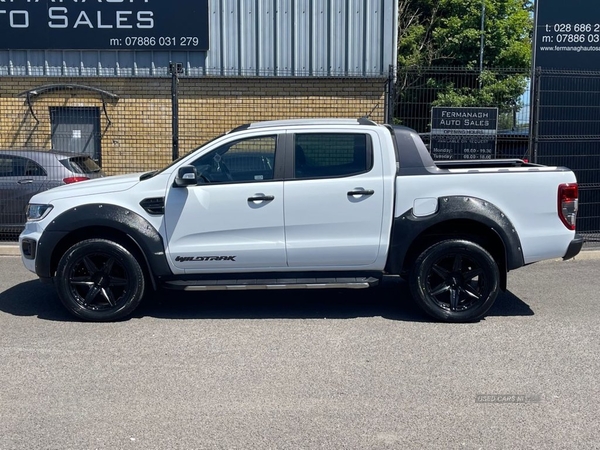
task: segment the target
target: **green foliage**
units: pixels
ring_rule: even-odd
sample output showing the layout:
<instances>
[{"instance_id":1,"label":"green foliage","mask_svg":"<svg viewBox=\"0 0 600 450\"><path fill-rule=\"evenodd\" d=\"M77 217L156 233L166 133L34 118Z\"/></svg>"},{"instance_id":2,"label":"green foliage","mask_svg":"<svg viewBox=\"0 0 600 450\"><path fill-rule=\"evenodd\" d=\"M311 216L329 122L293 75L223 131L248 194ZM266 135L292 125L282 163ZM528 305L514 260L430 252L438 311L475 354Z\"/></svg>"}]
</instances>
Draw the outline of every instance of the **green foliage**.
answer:
<instances>
[{"instance_id":1,"label":"green foliage","mask_svg":"<svg viewBox=\"0 0 600 450\"><path fill-rule=\"evenodd\" d=\"M484 70L481 74L473 72L471 79L477 78L479 86L475 87L471 84L466 86L458 86L452 80L431 78L427 81L436 88L438 93L437 99L432 102L432 106L481 107L498 107L503 111L509 111L515 106L520 109L519 99L527 87L527 79L523 73L507 72Z\"/></svg>"},{"instance_id":2,"label":"green foliage","mask_svg":"<svg viewBox=\"0 0 600 450\"><path fill-rule=\"evenodd\" d=\"M528 70L531 65L531 42L533 29L532 2L528 0L399 0L399 42L398 47L399 87L402 100L409 100L414 104L428 103L427 109L431 106L498 106L501 112L508 113L521 108L519 101L527 86ZM479 73L481 35L482 1L485 1L483 72ZM422 72L421 79L417 83L414 71ZM409 72L412 78L401 78ZM513 72L507 68L520 68ZM402 91L413 89L410 93Z\"/></svg>"},{"instance_id":3,"label":"green foliage","mask_svg":"<svg viewBox=\"0 0 600 450\"><path fill-rule=\"evenodd\" d=\"M429 67L479 67L482 8L482 0L399 0L399 29L398 62L400 67L414 66ZM484 39L484 55L483 62L485 67L528 67L531 63L531 41L533 29L532 4L531 0L484 0L485 4Z\"/></svg>"}]
</instances>

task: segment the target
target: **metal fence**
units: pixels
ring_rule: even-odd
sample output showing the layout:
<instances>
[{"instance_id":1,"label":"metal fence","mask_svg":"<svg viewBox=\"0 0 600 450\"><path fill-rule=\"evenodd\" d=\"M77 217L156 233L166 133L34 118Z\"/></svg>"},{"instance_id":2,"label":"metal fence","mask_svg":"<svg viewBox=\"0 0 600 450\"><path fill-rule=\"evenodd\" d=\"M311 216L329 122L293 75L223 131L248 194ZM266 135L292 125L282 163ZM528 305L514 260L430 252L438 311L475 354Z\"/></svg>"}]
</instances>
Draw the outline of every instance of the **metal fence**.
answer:
<instances>
[{"instance_id":1,"label":"metal fence","mask_svg":"<svg viewBox=\"0 0 600 450\"><path fill-rule=\"evenodd\" d=\"M172 78L145 79L99 78L59 78L48 84L48 79L3 78L0 102L0 240L14 240L23 216L23 208L32 194L59 184L70 183L98 175L96 164L108 175L150 170L162 167L179 154L185 154L204 142L244 122L297 117L358 117L371 113L373 120L405 125L415 129L428 142L431 130L431 111L434 106L497 107L499 114L495 158L522 158L543 164L567 166L575 171L580 185L580 210L578 228L588 241L600 241L600 73L534 71L533 78L530 69L477 70L462 68L404 68L386 78L290 78L229 77L181 78L175 85ZM75 159L46 152L52 148L79 154ZM177 90L178 118L172 116L173 90Z\"/></svg>"},{"instance_id":2,"label":"metal fence","mask_svg":"<svg viewBox=\"0 0 600 450\"><path fill-rule=\"evenodd\" d=\"M323 77L293 77L217 76L195 77L179 74L175 77L152 78L80 77L2 77L0 85L0 214L0 240L14 240L19 229L25 221L24 208L32 194L61 184L75 182L98 174L95 162L106 175L148 171L162 168L176 157L186 154L216 136L245 123L266 120L308 117L360 117L370 114L373 120L380 122L385 120L387 77L374 72L371 76ZM47 152L51 149L76 153L78 160Z\"/></svg>"},{"instance_id":3,"label":"metal fence","mask_svg":"<svg viewBox=\"0 0 600 450\"><path fill-rule=\"evenodd\" d=\"M530 113L529 90L529 81L531 73L530 69L487 69L482 72L478 70L465 68L423 68L413 67L398 70L396 83L394 87L391 122L407 126L416 130L427 143L431 133L432 108L436 106L457 107L498 107L496 158L529 158L529 117Z\"/></svg>"},{"instance_id":4,"label":"metal fence","mask_svg":"<svg viewBox=\"0 0 600 450\"><path fill-rule=\"evenodd\" d=\"M399 69L396 82L391 92L391 115L388 120L413 128L420 133L425 142L429 142L432 120L432 106L497 107L499 114L495 158L519 158L542 164L565 166L571 168L577 176L580 190L580 207L577 226L588 242L600 241L600 72L545 71L536 70L533 77L530 69L486 69L482 72L474 69L460 68L412 68Z\"/></svg>"},{"instance_id":5,"label":"metal fence","mask_svg":"<svg viewBox=\"0 0 600 450\"><path fill-rule=\"evenodd\" d=\"M538 69L534 72L531 145L531 152L535 161L541 164L566 166L572 169L577 176L579 189L579 210L577 228L589 241L600 242L600 72L553 71Z\"/></svg>"}]
</instances>

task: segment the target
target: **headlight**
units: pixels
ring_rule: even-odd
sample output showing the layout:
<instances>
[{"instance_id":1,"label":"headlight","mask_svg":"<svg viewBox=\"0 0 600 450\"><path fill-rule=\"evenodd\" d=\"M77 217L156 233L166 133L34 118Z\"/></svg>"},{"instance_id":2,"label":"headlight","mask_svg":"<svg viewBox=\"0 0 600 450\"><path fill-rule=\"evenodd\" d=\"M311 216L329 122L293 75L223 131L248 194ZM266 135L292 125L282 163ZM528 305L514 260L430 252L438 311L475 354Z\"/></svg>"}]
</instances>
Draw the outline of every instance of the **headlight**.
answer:
<instances>
[{"instance_id":1,"label":"headlight","mask_svg":"<svg viewBox=\"0 0 600 450\"><path fill-rule=\"evenodd\" d=\"M44 204L29 204L26 211L27 221L38 221L42 219L52 210L53 206Z\"/></svg>"}]
</instances>

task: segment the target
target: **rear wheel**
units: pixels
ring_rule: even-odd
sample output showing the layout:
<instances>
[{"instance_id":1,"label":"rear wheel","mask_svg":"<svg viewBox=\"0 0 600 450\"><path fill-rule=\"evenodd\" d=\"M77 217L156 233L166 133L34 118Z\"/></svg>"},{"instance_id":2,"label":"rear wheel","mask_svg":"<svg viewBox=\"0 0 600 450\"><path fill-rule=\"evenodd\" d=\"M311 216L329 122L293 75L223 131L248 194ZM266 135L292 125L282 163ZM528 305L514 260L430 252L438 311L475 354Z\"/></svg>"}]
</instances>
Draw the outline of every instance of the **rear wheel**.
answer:
<instances>
[{"instance_id":1,"label":"rear wheel","mask_svg":"<svg viewBox=\"0 0 600 450\"><path fill-rule=\"evenodd\" d=\"M132 313L142 300L145 287L144 273L136 258L123 246L115 242L103 239L90 239L78 243L69 248L62 257L58 265L55 281L60 299L66 308L73 314L79 318L90 321L110 321L123 318Z\"/></svg>"},{"instance_id":2,"label":"rear wheel","mask_svg":"<svg viewBox=\"0 0 600 450\"><path fill-rule=\"evenodd\" d=\"M483 247L466 240L450 239L434 244L422 252L413 265L409 281L412 294L419 306L428 314L436 319L448 322L470 322L480 319L492 306L498 294L500 279L500 271L492 256Z\"/></svg>"}]
</instances>

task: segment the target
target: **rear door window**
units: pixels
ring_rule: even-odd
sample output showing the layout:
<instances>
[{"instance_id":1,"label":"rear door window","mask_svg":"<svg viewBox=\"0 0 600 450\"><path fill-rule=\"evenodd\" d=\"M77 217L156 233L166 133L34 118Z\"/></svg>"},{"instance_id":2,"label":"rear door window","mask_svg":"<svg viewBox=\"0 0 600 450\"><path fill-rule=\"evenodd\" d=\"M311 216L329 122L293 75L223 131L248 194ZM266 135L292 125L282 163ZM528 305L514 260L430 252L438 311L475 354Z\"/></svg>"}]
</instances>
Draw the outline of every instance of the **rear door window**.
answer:
<instances>
[{"instance_id":1,"label":"rear door window","mask_svg":"<svg viewBox=\"0 0 600 450\"><path fill-rule=\"evenodd\" d=\"M365 134L349 133L309 133L295 135L294 159L295 165L294 172L296 178L306 178L337 177L353 175L369 171L372 166L372 153L369 136Z\"/></svg>"},{"instance_id":2,"label":"rear door window","mask_svg":"<svg viewBox=\"0 0 600 450\"><path fill-rule=\"evenodd\" d=\"M25 164L25 176L30 177L41 176L45 176L47 175L46 170L34 161L29 159L28 158Z\"/></svg>"}]
</instances>

